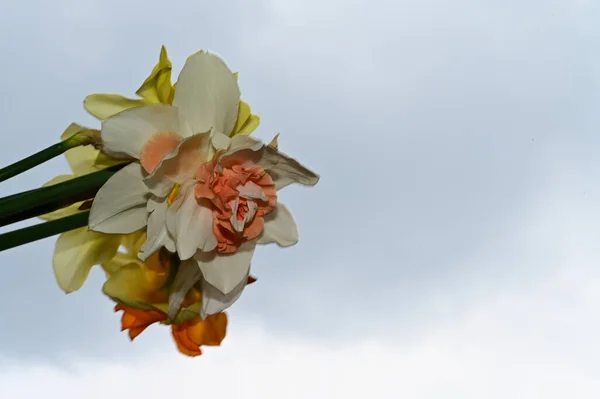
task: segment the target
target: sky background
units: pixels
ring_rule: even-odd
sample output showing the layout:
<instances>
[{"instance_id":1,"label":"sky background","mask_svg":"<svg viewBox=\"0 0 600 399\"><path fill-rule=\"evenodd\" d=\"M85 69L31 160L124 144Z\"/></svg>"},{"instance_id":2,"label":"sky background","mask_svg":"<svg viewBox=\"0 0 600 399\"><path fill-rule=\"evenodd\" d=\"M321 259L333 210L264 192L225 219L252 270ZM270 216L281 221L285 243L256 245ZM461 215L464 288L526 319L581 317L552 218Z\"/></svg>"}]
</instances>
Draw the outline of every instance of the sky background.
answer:
<instances>
[{"instance_id":1,"label":"sky background","mask_svg":"<svg viewBox=\"0 0 600 399\"><path fill-rule=\"evenodd\" d=\"M221 348L208 348L200 358L189 359L177 353L168 328L154 325L130 344L111 303L100 291L104 275L96 268L81 291L67 296L56 286L50 262L56 237L0 253L0 398L163 398L169 395L230 398L358 398L463 399L596 398L600 396L600 311L600 156L600 27L600 4L591 0L394 0L301 0L211 1L24 0L0 4L1 165L13 162L56 142L71 121L95 127L99 124L82 109L84 96L101 91L132 96L158 59L161 44L167 46L176 77L187 56L203 47L221 55L240 76L241 95L263 119L256 135L266 141L280 131L279 147L323 176L316 188L289 187L280 194L299 224L301 243L286 250L263 246L254 256L253 273L258 279L231 309L228 335ZM1 196L38 186L70 169L61 157L1 185Z\"/></svg>"}]
</instances>

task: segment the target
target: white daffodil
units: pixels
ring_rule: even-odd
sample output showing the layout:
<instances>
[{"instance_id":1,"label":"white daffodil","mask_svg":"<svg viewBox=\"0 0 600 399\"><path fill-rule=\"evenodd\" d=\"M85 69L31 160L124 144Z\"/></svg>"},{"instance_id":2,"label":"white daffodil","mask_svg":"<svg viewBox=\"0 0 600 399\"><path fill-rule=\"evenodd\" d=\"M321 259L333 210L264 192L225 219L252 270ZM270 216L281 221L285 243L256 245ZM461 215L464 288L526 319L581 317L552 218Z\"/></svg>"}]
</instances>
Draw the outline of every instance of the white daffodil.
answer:
<instances>
[{"instance_id":1,"label":"white daffodil","mask_svg":"<svg viewBox=\"0 0 600 399\"><path fill-rule=\"evenodd\" d=\"M103 121L101 130L104 150L110 156L137 160L116 173L99 191L92 205L89 221L90 230L106 233L128 234L147 226L147 238L138 257L143 261L162 247L177 253L181 261L169 302L169 317L175 317L185 293L197 282L202 280L203 292L202 317L223 311L239 298L248 278L251 258L257 243L276 243L282 246L294 245L298 239L297 228L289 210L277 201L276 190L294 182L306 185L317 184L318 176L293 159L262 143L245 135L231 136L236 126L240 94L236 78L221 59L209 53L200 52L189 57L179 77L172 105L146 105L125 110Z\"/></svg>"}]
</instances>

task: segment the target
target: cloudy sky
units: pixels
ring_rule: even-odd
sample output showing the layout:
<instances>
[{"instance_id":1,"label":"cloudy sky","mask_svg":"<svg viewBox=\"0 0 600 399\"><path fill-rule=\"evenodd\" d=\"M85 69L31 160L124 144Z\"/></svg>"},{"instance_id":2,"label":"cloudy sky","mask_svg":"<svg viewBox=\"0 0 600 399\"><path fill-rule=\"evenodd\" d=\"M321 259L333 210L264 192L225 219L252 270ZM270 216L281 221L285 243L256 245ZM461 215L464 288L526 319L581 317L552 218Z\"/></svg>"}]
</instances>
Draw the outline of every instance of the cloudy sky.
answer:
<instances>
[{"instance_id":1,"label":"cloudy sky","mask_svg":"<svg viewBox=\"0 0 600 399\"><path fill-rule=\"evenodd\" d=\"M56 142L65 127L73 121L97 127L81 106L89 93L110 92L132 95L156 62L161 45L166 44L177 72L188 55L204 47L223 56L233 70L239 70L243 97L262 118L258 136L266 141L280 131L280 148L321 173L322 179L316 188L291 187L280 194L299 222L301 242L292 249L262 248L254 257L253 272L259 279L231 309L229 334L221 348L209 348L201 358L187 359L176 351L168 328L155 326L130 343L109 300L101 295L102 273L95 269L82 291L66 296L55 283L51 266L54 237L0 254L0 398L163 398L167 395L231 398L436 398L597 398L600 394L600 311L600 156L600 5L590 0L453 0L302 0L210 1L25 0L0 4L1 164L10 163ZM65 160L57 159L0 186L0 196L36 187L58 174L69 173Z\"/></svg>"}]
</instances>

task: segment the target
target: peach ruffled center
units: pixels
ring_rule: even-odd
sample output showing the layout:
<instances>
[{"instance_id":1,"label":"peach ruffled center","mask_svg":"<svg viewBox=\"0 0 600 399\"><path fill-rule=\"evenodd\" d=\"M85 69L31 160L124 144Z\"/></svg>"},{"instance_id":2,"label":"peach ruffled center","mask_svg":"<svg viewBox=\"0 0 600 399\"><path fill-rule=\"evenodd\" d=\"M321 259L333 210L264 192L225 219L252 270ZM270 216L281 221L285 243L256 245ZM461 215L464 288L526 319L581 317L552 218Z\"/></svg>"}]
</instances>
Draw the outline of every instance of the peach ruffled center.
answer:
<instances>
[{"instance_id":1,"label":"peach ruffled center","mask_svg":"<svg viewBox=\"0 0 600 399\"><path fill-rule=\"evenodd\" d=\"M205 198L211 201L213 205L213 229L218 241L217 250L222 253L234 253L245 241L254 239L260 235L264 226L264 221L263 217L273 210L277 202L277 196L275 186L271 177L260 166L250 163L234 165L230 168L224 168L214 162L207 162L200 166L196 175L197 184L195 188L195 194L197 198Z\"/></svg>"}]
</instances>

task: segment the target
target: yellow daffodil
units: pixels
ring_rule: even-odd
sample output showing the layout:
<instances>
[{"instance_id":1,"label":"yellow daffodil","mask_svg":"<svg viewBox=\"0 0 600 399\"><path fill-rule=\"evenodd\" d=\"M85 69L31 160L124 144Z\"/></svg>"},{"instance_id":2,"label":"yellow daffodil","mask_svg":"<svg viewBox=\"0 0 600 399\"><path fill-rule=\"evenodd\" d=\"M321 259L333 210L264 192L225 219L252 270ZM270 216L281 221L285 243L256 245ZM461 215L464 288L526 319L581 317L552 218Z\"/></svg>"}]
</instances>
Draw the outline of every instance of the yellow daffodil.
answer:
<instances>
[{"instance_id":1,"label":"yellow daffodil","mask_svg":"<svg viewBox=\"0 0 600 399\"><path fill-rule=\"evenodd\" d=\"M180 75L172 105L152 104L128 109L103 120L101 134L104 152L113 157L136 160L119 171L99 190L90 211L89 226L94 231L115 234L129 234L147 227L147 237L139 254L140 260L147 260L163 247L177 254L181 262L170 293L168 315L173 319L189 290L198 282L202 282L202 301L201 318L222 312L238 299L246 284L250 269L250 263L256 244L276 243L283 247L293 245L299 240L296 225L289 210L277 200L276 191L292 183L315 185L319 177L295 160L278 151L275 145L266 145L245 135L235 134L240 101L240 90L235 77L223 61L213 54L199 52L188 58Z\"/></svg>"}]
</instances>

